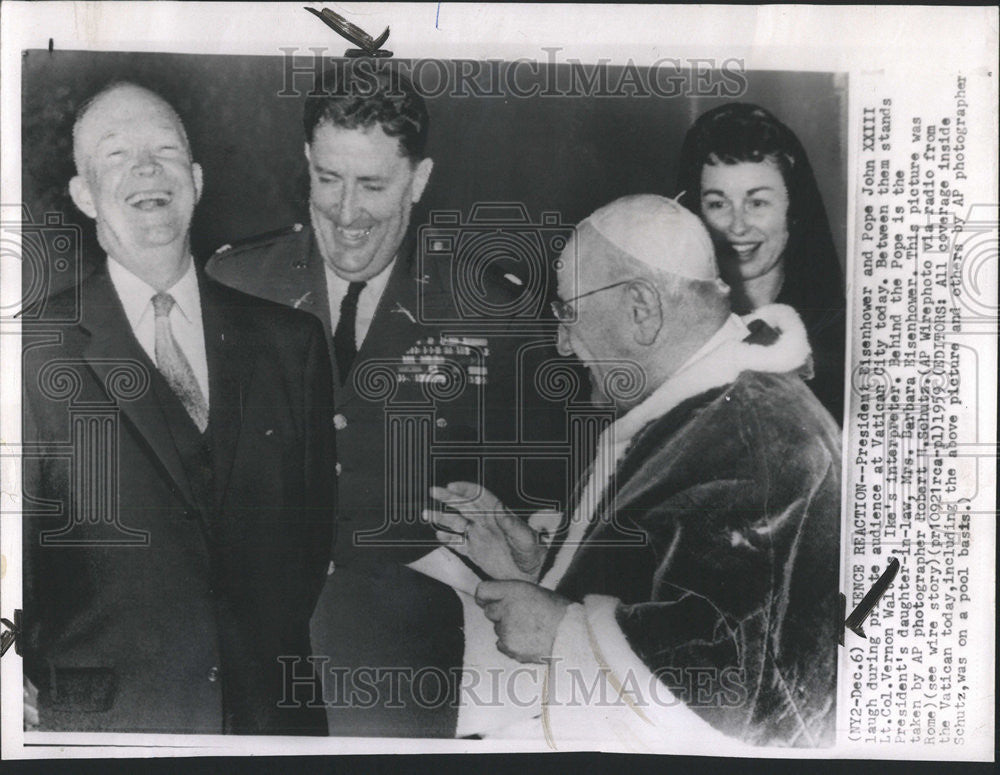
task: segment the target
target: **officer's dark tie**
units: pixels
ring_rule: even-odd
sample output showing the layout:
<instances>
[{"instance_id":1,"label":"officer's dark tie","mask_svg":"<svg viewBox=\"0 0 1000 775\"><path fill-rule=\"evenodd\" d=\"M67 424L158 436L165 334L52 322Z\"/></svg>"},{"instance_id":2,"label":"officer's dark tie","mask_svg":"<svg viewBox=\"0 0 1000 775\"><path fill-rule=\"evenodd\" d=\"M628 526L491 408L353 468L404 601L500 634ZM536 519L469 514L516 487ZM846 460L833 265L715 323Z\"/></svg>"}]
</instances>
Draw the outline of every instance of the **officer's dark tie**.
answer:
<instances>
[{"instance_id":1,"label":"officer's dark tie","mask_svg":"<svg viewBox=\"0 0 1000 775\"><path fill-rule=\"evenodd\" d=\"M346 377L357 354L357 348L355 334L358 300L362 290L366 287L366 282L351 282L346 293L341 302L339 320L334 336L334 351L341 383L346 382Z\"/></svg>"}]
</instances>

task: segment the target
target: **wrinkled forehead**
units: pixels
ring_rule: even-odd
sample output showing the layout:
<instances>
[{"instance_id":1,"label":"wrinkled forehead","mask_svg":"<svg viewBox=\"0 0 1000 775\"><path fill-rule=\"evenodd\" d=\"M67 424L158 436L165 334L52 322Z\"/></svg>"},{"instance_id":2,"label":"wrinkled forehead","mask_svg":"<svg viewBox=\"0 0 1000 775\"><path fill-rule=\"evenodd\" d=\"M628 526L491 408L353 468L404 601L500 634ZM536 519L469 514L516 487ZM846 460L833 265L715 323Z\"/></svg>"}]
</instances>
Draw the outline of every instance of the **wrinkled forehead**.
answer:
<instances>
[{"instance_id":1,"label":"wrinkled forehead","mask_svg":"<svg viewBox=\"0 0 1000 775\"><path fill-rule=\"evenodd\" d=\"M77 122L74 133L75 152L88 154L105 137L126 131L137 131L154 128L175 134L189 150L185 131L179 117L170 105L156 94L135 86L123 86L111 90L97 97L87 108Z\"/></svg>"}]
</instances>

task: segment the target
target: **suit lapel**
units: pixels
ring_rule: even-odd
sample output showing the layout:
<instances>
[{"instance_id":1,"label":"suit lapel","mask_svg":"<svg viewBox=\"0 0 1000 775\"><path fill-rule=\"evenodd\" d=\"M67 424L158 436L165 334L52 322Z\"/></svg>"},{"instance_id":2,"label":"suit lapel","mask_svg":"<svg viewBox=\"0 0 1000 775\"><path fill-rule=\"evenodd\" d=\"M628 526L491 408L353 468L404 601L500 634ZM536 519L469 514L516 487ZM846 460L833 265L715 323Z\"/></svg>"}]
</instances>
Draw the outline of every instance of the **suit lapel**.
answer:
<instances>
[{"instance_id":1,"label":"suit lapel","mask_svg":"<svg viewBox=\"0 0 1000 775\"><path fill-rule=\"evenodd\" d=\"M223 291L216 283L199 274L204 332L209 375L210 427L212 442L216 506L221 508L227 488L244 419L244 404L258 355L248 333L254 321L247 320L239 307L227 305L222 297Z\"/></svg>"},{"instance_id":2,"label":"suit lapel","mask_svg":"<svg viewBox=\"0 0 1000 775\"><path fill-rule=\"evenodd\" d=\"M90 338L83 349L82 356L101 384L106 385L114 378L113 373L123 360L138 362L150 373L150 387L135 399L118 401L117 405L145 441L183 497L193 508L198 506L164 413L157 398L155 387L156 368L136 339L106 269L102 266L93 273L83 286L83 316L81 326L90 333Z\"/></svg>"},{"instance_id":3,"label":"suit lapel","mask_svg":"<svg viewBox=\"0 0 1000 775\"><path fill-rule=\"evenodd\" d=\"M315 239L310 228L306 251L306 267L302 270L298 270L304 277L303 296L297 297L305 300L298 307L304 309L319 317L323 325L327 341L330 345L331 360L335 370L336 366L333 356L332 345L333 334L327 285L325 263L319 252Z\"/></svg>"}]
</instances>

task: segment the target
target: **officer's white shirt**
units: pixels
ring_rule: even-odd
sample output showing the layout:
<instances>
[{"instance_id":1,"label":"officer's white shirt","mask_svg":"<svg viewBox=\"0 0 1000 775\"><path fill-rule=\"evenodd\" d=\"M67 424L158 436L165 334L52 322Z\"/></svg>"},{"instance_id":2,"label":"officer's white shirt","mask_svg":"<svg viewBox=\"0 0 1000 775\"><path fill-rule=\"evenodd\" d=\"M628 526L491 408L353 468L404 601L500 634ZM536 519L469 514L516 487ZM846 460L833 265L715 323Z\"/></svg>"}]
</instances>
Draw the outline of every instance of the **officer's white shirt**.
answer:
<instances>
[{"instance_id":1,"label":"officer's white shirt","mask_svg":"<svg viewBox=\"0 0 1000 775\"><path fill-rule=\"evenodd\" d=\"M359 296L355 329L355 343L359 351L372 324L378 305L383 294L395 262L395 258L380 274L369 280ZM331 330L336 331L338 325L342 300L346 296L350 282L340 277L324 262L330 310Z\"/></svg>"}]
</instances>

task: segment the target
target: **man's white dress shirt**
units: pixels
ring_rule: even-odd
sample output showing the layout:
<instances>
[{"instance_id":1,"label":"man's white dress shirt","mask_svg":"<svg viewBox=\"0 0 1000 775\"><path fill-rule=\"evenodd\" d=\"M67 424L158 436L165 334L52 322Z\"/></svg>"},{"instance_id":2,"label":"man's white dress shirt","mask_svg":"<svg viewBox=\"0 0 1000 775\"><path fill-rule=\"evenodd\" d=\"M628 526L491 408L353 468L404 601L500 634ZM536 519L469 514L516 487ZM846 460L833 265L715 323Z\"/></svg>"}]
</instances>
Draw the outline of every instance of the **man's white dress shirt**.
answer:
<instances>
[{"instance_id":1,"label":"man's white dress shirt","mask_svg":"<svg viewBox=\"0 0 1000 775\"><path fill-rule=\"evenodd\" d=\"M193 260L189 256L187 271L173 286L165 291L173 297L175 302L169 314L171 328L174 338L191 367L206 402L210 407L207 358L198 283ZM110 278L122 304L133 333L141 346L155 365L155 317L151 298L159 292L110 256L107 264Z\"/></svg>"}]
</instances>

